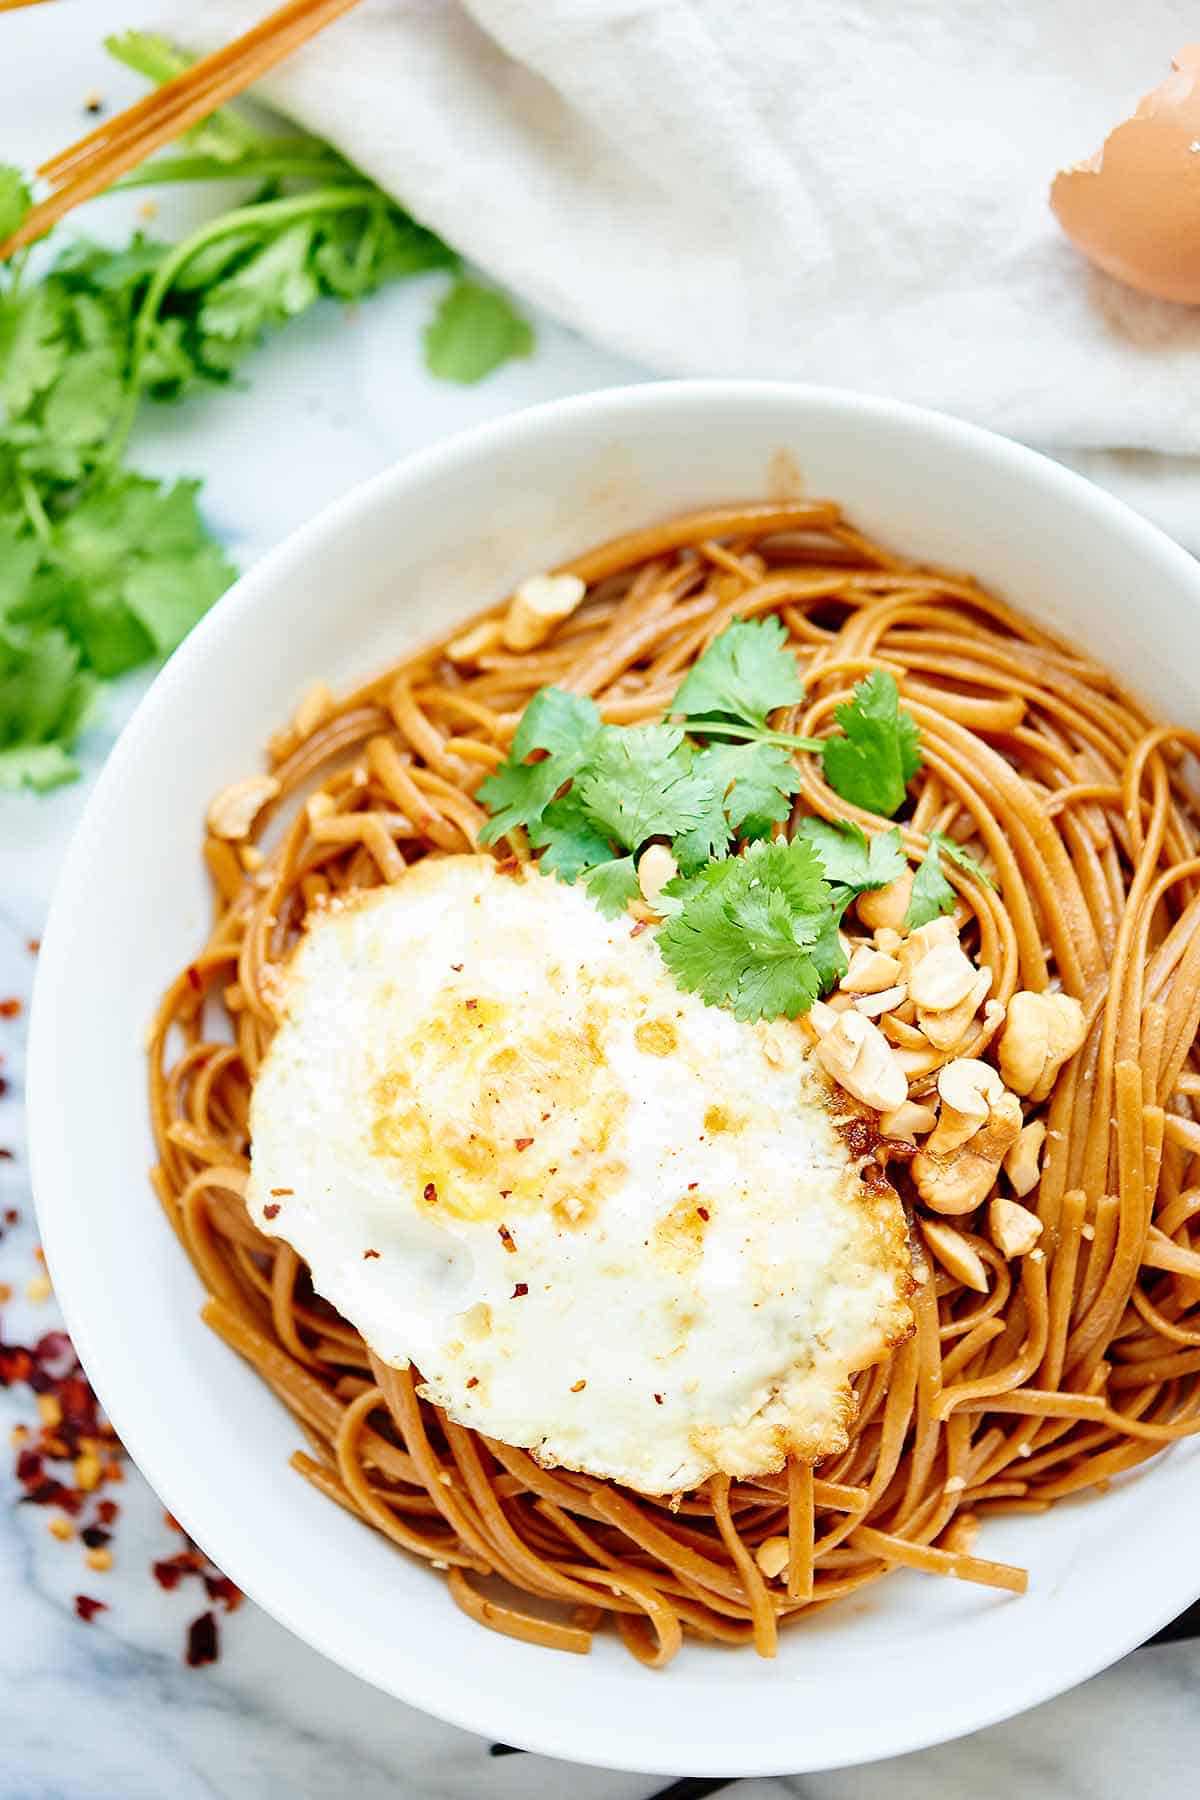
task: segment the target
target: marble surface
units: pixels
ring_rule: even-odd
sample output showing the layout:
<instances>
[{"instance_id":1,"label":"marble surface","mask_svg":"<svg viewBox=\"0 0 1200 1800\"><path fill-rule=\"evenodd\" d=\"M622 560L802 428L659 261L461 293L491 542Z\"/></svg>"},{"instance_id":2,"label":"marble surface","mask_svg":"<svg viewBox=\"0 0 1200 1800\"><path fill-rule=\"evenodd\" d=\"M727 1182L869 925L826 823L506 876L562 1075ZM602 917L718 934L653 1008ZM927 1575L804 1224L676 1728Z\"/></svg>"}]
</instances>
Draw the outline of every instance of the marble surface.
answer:
<instances>
[{"instance_id":1,"label":"marble surface","mask_svg":"<svg viewBox=\"0 0 1200 1800\"><path fill-rule=\"evenodd\" d=\"M80 1545L51 1538L45 1510L19 1505L6 1447L11 1426L35 1417L27 1389L0 1390L0 1800L177 1799L275 1794L383 1796L555 1795L640 1800L664 1789L662 1779L574 1769L526 1755L496 1756L477 1738L427 1719L337 1670L248 1604L222 1625L222 1659L203 1671L183 1666L181 1650L195 1595L160 1591L148 1565L179 1548L152 1493L131 1468L115 1495L123 1506L111 1573L86 1572ZM538 354L472 390L434 385L419 366L419 329L437 285L423 279L347 316L332 307L294 326L254 361L247 393L212 396L149 416L137 436L135 460L151 472L203 474L206 511L243 567L326 502L411 448L512 407L644 375L553 322L540 320ZM1191 1791L1200 1750L1200 1644L1147 1648L1075 1693L1022 1718L953 1745L871 1768L738 1786L747 1800L791 1793L831 1800L947 1800L969 1790L979 1800L1046 1800L1063 1795L1157 1800ZM115 104L133 87L112 73L95 46L105 30L130 22L127 8L91 0L0 18L0 157L28 163L77 134L83 93L96 86ZM115 733L145 686L137 677L119 684L83 748L85 780L44 799L0 797L0 997L28 998L36 964L33 952L63 850ZM31 1302L24 1288L38 1272L20 1112L24 1015L0 1019L0 1067L9 1087L0 1104L0 1207L21 1213L0 1241L0 1279L14 1294L0 1312L0 1339L24 1343L57 1323L53 1301ZM1088 458L1087 468L1192 541L1196 469L1132 451L1119 458ZM89 1626L76 1619L72 1598L82 1591L107 1601L110 1609ZM92 219L119 230L121 202L103 202Z\"/></svg>"}]
</instances>

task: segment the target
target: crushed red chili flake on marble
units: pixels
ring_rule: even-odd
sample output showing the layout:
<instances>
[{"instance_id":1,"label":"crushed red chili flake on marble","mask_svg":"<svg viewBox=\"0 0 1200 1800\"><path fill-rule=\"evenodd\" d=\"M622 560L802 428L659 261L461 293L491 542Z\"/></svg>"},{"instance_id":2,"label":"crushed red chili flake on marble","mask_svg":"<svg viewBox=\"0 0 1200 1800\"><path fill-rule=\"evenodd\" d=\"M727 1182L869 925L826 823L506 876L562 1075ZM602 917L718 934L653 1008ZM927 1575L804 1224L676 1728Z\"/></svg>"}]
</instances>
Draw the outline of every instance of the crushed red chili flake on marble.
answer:
<instances>
[{"instance_id":1,"label":"crushed red chili flake on marble","mask_svg":"<svg viewBox=\"0 0 1200 1800\"><path fill-rule=\"evenodd\" d=\"M269 1203L263 1206L263 1214L266 1219L272 1220L279 1215L280 1207L278 1203Z\"/></svg>"},{"instance_id":2,"label":"crushed red chili flake on marble","mask_svg":"<svg viewBox=\"0 0 1200 1800\"><path fill-rule=\"evenodd\" d=\"M217 1662L219 1654L219 1643L216 1619L212 1612L207 1612L194 1619L189 1627L185 1659L189 1667L197 1667Z\"/></svg>"},{"instance_id":3,"label":"crushed red chili flake on marble","mask_svg":"<svg viewBox=\"0 0 1200 1800\"><path fill-rule=\"evenodd\" d=\"M525 1297L529 1291L527 1282L516 1282L512 1298Z\"/></svg>"},{"instance_id":4,"label":"crushed red chili flake on marble","mask_svg":"<svg viewBox=\"0 0 1200 1800\"><path fill-rule=\"evenodd\" d=\"M26 946L29 953L36 956L40 952L41 946L41 941L37 938L30 938L27 942Z\"/></svg>"},{"instance_id":5,"label":"crushed red chili flake on marble","mask_svg":"<svg viewBox=\"0 0 1200 1800\"><path fill-rule=\"evenodd\" d=\"M42 1334L33 1345L7 1343L0 1332L0 1387L26 1387L37 1399L37 1423L15 1426L11 1435L14 1477L22 1490L17 1503L53 1509L53 1535L69 1552L82 1553L86 1565L105 1575L114 1562L109 1547L121 1509L116 1501L93 1490L124 1481L124 1449L104 1416L66 1332L55 1328ZM218 1602L228 1614L239 1608L244 1596L234 1583L209 1561L168 1514L164 1523L183 1536L187 1549L151 1566L159 1586L171 1591L187 1576L200 1582L210 1606ZM209 1609L189 1624L184 1655L189 1666L198 1667L218 1660L219 1643L214 1613ZM75 1613L86 1624L111 1605L82 1593L74 1598ZM18 1222L18 1210L10 1207L3 1217L9 1225ZM71 1529L70 1520L81 1520L78 1531Z\"/></svg>"},{"instance_id":6,"label":"crushed red chili flake on marble","mask_svg":"<svg viewBox=\"0 0 1200 1800\"><path fill-rule=\"evenodd\" d=\"M19 997L8 997L0 1000L0 1018L11 1019L17 1018L23 1010L23 1003Z\"/></svg>"}]
</instances>

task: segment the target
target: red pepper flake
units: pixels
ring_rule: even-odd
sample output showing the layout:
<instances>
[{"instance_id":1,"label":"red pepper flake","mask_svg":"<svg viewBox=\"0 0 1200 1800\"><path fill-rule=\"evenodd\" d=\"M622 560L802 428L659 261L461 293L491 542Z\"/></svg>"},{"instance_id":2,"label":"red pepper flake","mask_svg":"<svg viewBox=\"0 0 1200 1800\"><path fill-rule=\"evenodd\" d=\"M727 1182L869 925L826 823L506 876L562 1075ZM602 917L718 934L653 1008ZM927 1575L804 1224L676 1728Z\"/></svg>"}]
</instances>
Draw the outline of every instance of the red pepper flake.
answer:
<instances>
[{"instance_id":1,"label":"red pepper flake","mask_svg":"<svg viewBox=\"0 0 1200 1800\"><path fill-rule=\"evenodd\" d=\"M272 1220L277 1217L281 1209L278 1203L269 1203L264 1205L263 1212L264 1218L268 1220Z\"/></svg>"},{"instance_id":2,"label":"red pepper flake","mask_svg":"<svg viewBox=\"0 0 1200 1800\"><path fill-rule=\"evenodd\" d=\"M499 1190L500 1197L505 1198L510 1197L513 1191L511 1188L506 1190Z\"/></svg>"},{"instance_id":3,"label":"red pepper flake","mask_svg":"<svg viewBox=\"0 0 1200 1800\"><path fill-rule=\"evenodd\" d=\"M20 1015L23 1009L23 1002L18 997L8 997L0 1001L0 1018L14 1019Z\"/></svg>"},{"instance_id":4,"label":"red pepper flake","mask_svg":"<svg viewBox=\"0 0 1200 1800\"><path fill-rule=\"evenodd\" d=\"M11 1226L19 1223L20 1217L19 1209L15 1207L10 1207L5 1210L4 1218L5 1223ZM7 1153L11 1156L11 1152Z\"/></svg>"},{"instance_id":5,"label":"red pepper flake","mask_svg":"<svg viewBox=\"0 0 1200 1800\"><path fill-rule=\"evenodd\" d=\"M654 1393L654 1399L656 1404L661 1405L664 1403L663 1396L661 1393Z\"/></svg>"},{"instance_id":6,"label":"red pepper flake","mask_svg":"<svg viewBox=\"0 0 1200 1800\"><path fill-rule=\"evenodd\" d=\"M498 1228L498 1233L507 1253L515 1253L517 1249L515 1239L506 1224L501 1223Z\"/></svg>"},{"instance_id":7,"label":"red pepper flake","mask_svg":"<svg viewBox=\"0 0 1200 1800\"><path fill-rule=\"evenodd\" d=\"M99 1549L111 1542L112 1533L98 1525L89 1525L81 1530L79 1535L84 1545L90 1549Z\"/></svg>"},{"instance_id":8,"label":"red pepper flake","mask_svg":"<svg viewBox=\"0 0 1200 1800\"><path fill-rule=\"evenodd\" d=\"M108 1604L85 1595L79 1594L74 1597L74 1606L77 1616L84 1622L91 1623L97 1614L108 1609Z\"/></svg>"},{"instance_id":9,"label":"red pepper flake","mask_svg":"<svg viewBox=\"0 0 1200 1800\"><path fill-rule=\"evenodd\" d=\"M217 1662L219 1654L219 1643L216 1619L212 1612L205 1612L189 1625L185 1659L188 1666L193 1668Z\"/></svg>"},{"instance_id":10,"label":"red pepper flake","mask_svg":"<svg viewBox=\"0 0 1200 1800\"><path fill-rule=\"evenodd\" d=\"M272 1197L291 1197L294 1193L294 1189L281 1187L270 1190Z\"/></svg>"},{"instance_id":11,"label":"red pepper flake","mask_svg":"<svg viewBox=\"0 0 1200 1800\"><path fill-rule=\"evenodd\" d=\"M463 971L464 965L461 963L452 963L451 966L452 971L457 973Z\"/></svg>"},{"instance_id":12,"label":"red pepper flake","mask_svg":"<svg viewBox=\"0 0 1200 1800\"><path fill-rule=\"evenodd\" d=\"M633 926L629 934L631 939L635 939L648 929L648 921L642 920L637 920Z\"/></svg>"},{"instance_id":13,"label":"red pepper flake","mask_svg":"<svg viewBox=\"0 0 1200 1800\"><path fill-rule=\"evenodd\" d=\"M114 1523L119 1515L120 1509L117 1503L109 1499L104 1499L99 1502L97 1509L97 1516L100 1522L105 1525L110 1525Z\"/></svg>"},{"instance_id":14,"label":"red pepper flake","mask_svg":"<svg viewBox=\"0 0 1200 1800\"><path fill-rule=\"evenodd\" d=\"M199 1572L200 1558L195 1551L183 1551L168 1559L163 1559L152 1563L151 1568L154 1578L165 1591L174 1591L184 1577Z\"/></svg>"},{"instance_id":15,"label":"red pepper flake","mask_svg":"<svg viewBox=\"0 0 1200 1800\"><path fill-rule=\"evenodd\" d=\"M10 1085L6 1077L0 1076L0 1098L8 1093Z\"/></svg>"},{"instance_id":16,"label":"red pepper flake","mask_svg":"<svg viewBox=\"0 0 1200 1800\"><path fill-rule=\"evenodd\" d=\"M687 1190L689 1193L694 1191L699 1187L699 1183L694 1181L689 1183Z\"/></svg>"},{"instance_id":17,"label":"red pepper flake","mask_svg":"<svg viewBox=\"0 0 1200 1800\"><path fill-rule=\"evenodd\" d=\"M474 998L470 998L465 1001L465 1006L467 1010L475 1010L478 1006L478 1000Z\"/></svg>"},{"instance_id":18,"label":"red pepper flake","mask_svg":"<svg viewBox=\"0 0 1200 1800\"><path fill-rule=\"evenodd\" d=\"M572 1393L578 1393L584 1390L587 1384L585 1379L581 1379L573 1383L569 1391Z\"/></svg>"},{"instance_id":19,"label":"red pepper flake","mask_svg":"<svg viewBox=\"0 0 1200 1800\"><path fill-rule=\"evenodd\" d=\"M465 1384L467 1389L471 1389L479 1385L479 1381L477 1377L471 1376Z\"/></svg>"},{"instance_id":20,"label":"red pepper flake","mask_svg":"<svg viewBox=\"0 0 1200 1800\"><path fill-rule=\"evenodd\" d=\"M549 1111L541 1113L541 1122L547 1122L551 1116Z\"/></svg>"},{"instance_id":21,"label":"red pepper flake","mask_svg":"<svg viewBox=\"0 0 1200 1800\"><path fill-rule=\"evenodd\" d=\"M37 938L30 938L27 942L26 947L30 954L35 955L39 954L41 947L41 941Z\"/></svg>"},{"instance_id":22,"label":"red pepper flake","mask_svg":"<svg viewBox=\"0 0 1200 1800\"><path fill-rule=\"evenodd\" d=\"M363 1260L380 1259L380 1253L374 1249L368 1249L363 1252Z\"/></svg>"},{"instance_id":23,"label":"red pepper flake","mask_svg":"<svg viewBox=\"0 0 1200 1800\"><path fill-rule=\"evenodd\" d=\"M175 1517L168 1512L164 1512L163 1517L164 1523L167 1528L181 1535L186 1535L182 1526Z\"/></svg>"},{"instance_id":24,"label":"red pepper flake","mask_svg":"<svg viewBox=\"0 0 1200 1800\"><path fill-rule=\"evenodd\" d=\"M700 1206L697 1209L697 1213L701 1221L708 1222L710 1218L710 1214L707 1208Z\"/></svg>"},{"instance_id":25,"label":"red pepper flake","mask_svg":"<svg viewBox=\"0 0 1200 1800\"><path fill-rule=\"evenodd\" d=\"M524 1152L533 1144L534 1140L532 1137L519 1137L514 1140L514 1145L517 1152Z\"/></svg>"},{"instance_id":26,"label":"red pepper flake","mask_svg":"<svg viewBox=\"0 0 1200 1800\"><path fill-rule=\"evenodd\" d=\"M11 1161L15 1160L14 1153L11 1149L5 1148L0 1148L0 1161Z\"/></svg>"},{"instance_id":27,"label":"red pepper flake","mask_svg":"<svg viewBox=\"0 0 1200 1800\"><path fill-rule=\"evenodd\" d=\"M431 1203L436 1203L438 1198L438 1192L435 1184L431 1181L425 1185L423 1192L423 1197L426 1202Z\"/></svg>"},{"instance_id":28,"label":"red pepper flake","mask_svg":"<svg viewBox=\"0 0 1200 1800\"><path fill-rule=\"evenodd\" d=\"M242 1591L225 1575L205 1573L203 1579L205 1588L210 1600L223 1602L226 1612L234 1612L242 1603L244 1596Z\"/></svg>"},{"instance_id":29,"label":"red pepper flake","mask_svg":"<svg viewBox=\"0 0 1200 1800\"><path fill-rule=\"evenodd\" d=\"M524 1282L516 1282L512 1296L513 1298L524 1297L529 1293L528 1284Z\"/></svg>"},{"instance_id":30,"label":"red pepper flake","mask_svg":"<svg viewBox=\"0 0 1200 1800\"><path fill-rule=\"evenodd\" d=\"M203 986L202 979L199 971L194 964L189 964L186 970L186 977L190 986L197 992L201 991Z\"/></svg>"}]
</instances>

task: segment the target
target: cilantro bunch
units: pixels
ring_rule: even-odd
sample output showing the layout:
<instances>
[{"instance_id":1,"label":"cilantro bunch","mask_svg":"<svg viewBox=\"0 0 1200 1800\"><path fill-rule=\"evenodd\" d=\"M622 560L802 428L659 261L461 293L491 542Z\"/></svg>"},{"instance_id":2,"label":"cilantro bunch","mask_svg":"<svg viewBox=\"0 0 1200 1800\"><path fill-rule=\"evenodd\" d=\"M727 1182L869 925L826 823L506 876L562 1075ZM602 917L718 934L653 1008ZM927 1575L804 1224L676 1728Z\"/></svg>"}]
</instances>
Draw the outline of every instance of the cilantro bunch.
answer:
<instances>
[{"instance_id":1,"label":"cilantro bunch","mask_svg":"<svg viewBox=\"0 0 1200 1800\"><path fill-rule=\"evenodd\" d=\"M272 331L324 298L357 302L391 281L431 270L457 271L457 256L328 145L312 136L271 136L235 110L223 109L194 127L177 149L124 177L121 188L168 181L249 182L249 199L206 222L181 243L165 245L139 232L120 250L82 240L69 243L37 276L25 251L0 266L0 787L48 788L75 775L71 747L92 711L101 682L171 650L236 575L199 515L196 482L159 483L124 466L127 441L142 398L171 401L204 386L229 385L248 354ZM509 357L530 354L533 333L503 296L461 276L452 283L424 334L427 364L442 379L476 381ZM133 32L107 43L116 58L157 83L170 79L189 61L160 39ZM17 229L31 201L19 170L0 166L0 241Z\"/></svg>"},{"instance_id":2,"label":"cilantro bunch","mask_svg":"<svg viewBox=\"0 0 1200 1800\"><path fill-rule=\"evenodd\" d=\"M673 698L668 722L628 727L604 725L594 701L550 686L535 694L519 721L508 757L477 790L491 815L480 837L490 843L524 829L544 871L571 883L581 878L604 914L617 917L638 893L637 858L649 841L669 841L680 873L663 891L659 949L680 986L747 1019L799 1016L835 984L847 967L838 932L844 911L859 894L895 882L909 867L897 828L869 835L857 825L805 817L790 840L772 834L789 816L801 784L795 758L800 751L820 755L827 783L845 800L886 818L899 810L921 761L918 729L888 671L872 670L836 714L840 732L814 740L772 728L769 716L803 700L803 685L781 621L770 617L731 623L698 659ZM906 923L913 928L954 907L956 894L940 868L939 851L983 880L978 864L952 840L933 833L929 852L917 869Z\"/></svg>"}]
</instances>

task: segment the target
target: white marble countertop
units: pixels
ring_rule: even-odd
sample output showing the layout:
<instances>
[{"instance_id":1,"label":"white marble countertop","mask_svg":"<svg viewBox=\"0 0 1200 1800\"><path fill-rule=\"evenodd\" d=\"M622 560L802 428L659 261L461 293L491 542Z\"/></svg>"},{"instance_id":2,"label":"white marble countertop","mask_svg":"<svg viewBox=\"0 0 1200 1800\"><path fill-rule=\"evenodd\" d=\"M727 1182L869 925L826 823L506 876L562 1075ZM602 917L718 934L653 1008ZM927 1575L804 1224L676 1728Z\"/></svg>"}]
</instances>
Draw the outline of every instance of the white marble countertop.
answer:
<instances>
[{"instance_id":1,"label":"white marble countertop","mask_svg":"<svg viewBox=\"0 0 1200 1800\"><path fill-rule=\"evenodd\" d=\"M199 1609L193 1593L160 1591L148 1566L179 1548L153 1495L131 1467L114 1494L122 1509L111 1573L85 1571L79 1542L59 1543L47 1531L47 1510L21 1505L6 1448L11 1427L36 1416L27 1388L0 1389L0 1800L152 1800L275 1794L385 1796L553 1795L646 1797L665 1788L661 1779L574 1769L526 1755L499 1757L470 1735L428 1720L334 1668L248 1604L222 1625L222 1656L214 1667L191 1671L181 1660L186 1624ZM540 321L538 354L473 390L434 385L419 366L419 329L434 289L434 277L388 293L348 318L332 306L290 328L254 361L247 393L210 396L147 418L135 445L135 464L154 473L204 475L206 511L243 567L333 497L414 447L516 406L644 375L551 322ZM1193 1790L1200 1753L1200 1643L1145 1649L1069 1697L960 1743L868 1769L738 1786L748 1800L790 1791L829 1800L947 1800L968 1791L979 1800L1085 1795L1094 1800L1164 1800ZM127 7L91 0L0 18L0 159L29 163L78 134L81 96L94 86L116 103L135 86L112 73L96 46L104 31L130 22ZM63 850L114 734L145 686L134 677L119 685L84 747L85 780L42 799L0 797L0 997L29 998L37 939ZM52 1300L35 1305L23 1291L37 1269L20 1108L24 1015L0 1019L0 1067L9 1089L0 1106L0 1208L20 1211L0 1243L0 1280L14 1295L0 1311L0 1341L26 1343L58 1323ZM1131 454L1087 466L1188 538L1196 469ZM90 1592L110 1608L90 1626L75 1618L73 1596ZM159 10L142 0L139 22Z\"/></svg>"}]
</instances>

